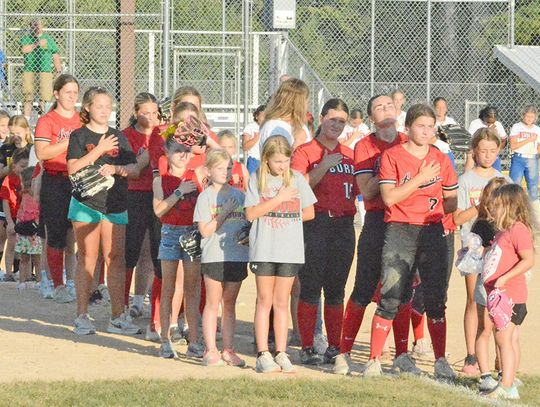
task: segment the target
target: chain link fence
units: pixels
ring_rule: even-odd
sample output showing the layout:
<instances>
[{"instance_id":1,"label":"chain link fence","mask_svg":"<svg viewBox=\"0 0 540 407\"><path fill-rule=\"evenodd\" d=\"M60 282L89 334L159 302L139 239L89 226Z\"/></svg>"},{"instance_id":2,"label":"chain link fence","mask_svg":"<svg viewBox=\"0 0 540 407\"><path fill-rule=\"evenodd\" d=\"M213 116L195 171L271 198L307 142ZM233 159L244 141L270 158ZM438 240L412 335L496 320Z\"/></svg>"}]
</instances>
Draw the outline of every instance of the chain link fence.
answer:
<instances>
[{"instance_id":1,"label":"chain link fence","mask_svg":"<svg viewBox=\"0 0 540 407\"><path fill-rule=\"evenodd\" d=\"M494 58L494 45L508 45L513 40L516 45L540 45L540 0L519 0L515 5L509 0L297 0L296 28L288 31L277 31L272 28L272 12L270 2L265 0L206 0L198 2L183 0L156 1L148 0L107 1L103 0L0 0L0 45L7 58L6 78L8 86L3 86L2 101L13 110L22 108L24 59L22 49L22 38L32 35L29 22L39 16L45 30L56 42L64 71L74 74L80 81L82 90L97 85L107 88L113 95L119 125L123 125L130 113L134 95L141 91L150 91L161 97L169 95L179 86L190 85L200 90L209 119L217 129L228 127L239 131L244 121L244 112L266 102L277 86L280 75L285 74L303 79L311 89L310 109L316 117L324 100L332 96L343 97L350 106L364 109L371 95L401 89L408 98L405 107L416 102L428 102L441 95L448 100L449 114L462 124L475 118L482 103L495 104L500 112L500 120L507 129L518 120L520 108L529 103L540 105L540 95ZM163 32L165 15L170 15L170 31L167 37ZM165 67L161 60L164 52L169 56ZM169 72L168 82L164 80L163 72Z\"/></svg>"}]
</instances>

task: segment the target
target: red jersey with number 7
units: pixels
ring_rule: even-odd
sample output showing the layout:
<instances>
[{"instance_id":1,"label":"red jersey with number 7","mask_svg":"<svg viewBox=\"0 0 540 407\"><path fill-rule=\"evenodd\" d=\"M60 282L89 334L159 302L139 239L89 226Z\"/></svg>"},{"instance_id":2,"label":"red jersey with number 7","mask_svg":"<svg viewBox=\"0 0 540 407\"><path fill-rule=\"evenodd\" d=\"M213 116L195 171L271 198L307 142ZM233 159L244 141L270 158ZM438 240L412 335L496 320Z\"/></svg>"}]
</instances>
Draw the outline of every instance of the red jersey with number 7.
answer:
<instances>
[{"instance_id":1,"label":"red jersey with number 7","mask_svg":"<svg viewBox=\"0 0 540 407\"><path fill-rule=\"evenodd\" d=\"M340 153L343 157L342 162L327 171L323 177L313 190L313 191L318 200L314 205L316 212L325 212L337 217L344 216L353 216L356 212L355 200L359 192L357 186L355 179L355 164L353 156L353 151L349 148L339 143L334 150L330 151L317 140L315 139L298 147L294 152L292 159L291 167L305 175L318 166L323 159L325 151L328 155Z\"/></svg>"},{"instance_id":2,"label":"red jersey with number 7","mask_svg":"<svg viewBox=\"0 0 540 407\"><path fill-rule=\"evenodd\" d=\"M430 163L440 163L441 168L439 175L425 182L408 197L402 201L385 209L385 222L398 222L419 225L426 225L440 222L444 218L443 201L443 191L449 191L458 189L457 177L451 161L448 156L435 147L430 146L428 153L423 159L419 159L407 151L401 144L387 150L382 154L379 176L379 185L391 184L397 187L402 186L417 175L423 162Z\"/></svg>"}]
</instances>

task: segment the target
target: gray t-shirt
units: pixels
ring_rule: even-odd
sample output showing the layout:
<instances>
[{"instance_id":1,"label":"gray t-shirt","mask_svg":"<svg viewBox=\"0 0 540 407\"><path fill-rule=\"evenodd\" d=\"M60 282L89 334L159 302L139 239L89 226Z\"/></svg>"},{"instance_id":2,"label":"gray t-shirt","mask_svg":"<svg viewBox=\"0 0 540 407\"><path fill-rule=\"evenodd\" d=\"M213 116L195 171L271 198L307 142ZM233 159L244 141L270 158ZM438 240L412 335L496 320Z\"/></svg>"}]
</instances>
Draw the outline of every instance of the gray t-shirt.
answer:
<instances>
[{"instance_id":1,"label":"gray t-shirt","mask_svg":"<svg viewBox=\"0 0 540 407\"><path fill-rule=\"evenodd\" d=\"M492 178L499 177L505 177L510 182L512 181L499 171L495 170L493 176L489 178L485 178L478 175L471 169L460 176L458 182L459 187L458 190L458 209L465 210L471 207L479 204L483 189ZM461 225L461 239L469 233L473 224L476 220L476 217Z\"/></svg>"},{"instance_id":2,"label":"gray t-shirt","mask_svg":"<svg viewBox=\"0 0 540 407\"><path fill-rule=\"evenodd\" d=\"M201 263L227 262L248 262L248 247L237 243L237 233L246 223L244 211L244 193L235 188L231 188L223 189L218 192L211 185L201 193L198 197L194 213L194 222L209 222L217 216L221 211L223 203L233 197L238 203L237 207L225 220L219 229L218 228L210 237L201 239L202 254L201 259Z\"/></svg>"},{"instance_id":3,"label":"gray t-shirt","mask_svg":"<svg viewBox=\"0 0 540 407\"><path fill-rule=\"evenodd\" d=\"M302 216L302 209L314 204L317 200L308 183L300 173L293 170L294 177L290 186L298 190L298 197L291 201L285 202L263 216L253 221L250 233L249 244L249 261L254 262L287 263L301 264L305 262ZM266 190L259 193L257 176L251 176L245 202L245 207L256 206L262 201L275 197L283 184L282 178L268 174Z\"/></svg>"}]
</instances>

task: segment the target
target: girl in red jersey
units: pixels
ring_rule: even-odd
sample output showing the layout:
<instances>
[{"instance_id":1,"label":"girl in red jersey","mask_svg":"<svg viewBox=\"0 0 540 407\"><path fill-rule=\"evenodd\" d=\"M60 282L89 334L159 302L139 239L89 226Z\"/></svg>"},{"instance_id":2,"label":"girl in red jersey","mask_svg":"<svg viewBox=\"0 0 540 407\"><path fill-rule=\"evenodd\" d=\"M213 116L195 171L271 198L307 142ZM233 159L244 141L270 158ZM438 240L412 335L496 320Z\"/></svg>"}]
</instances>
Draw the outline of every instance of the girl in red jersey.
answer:
<instances>
[{"instance_id":1,"label":"girl in red jersey","mask_svg":"<svg viewBox=\"0 0 540 407\"><path fill-rule=\"evenodd\" d=\"M13 276L10 274L13 266L16 240L15 225L19 208L21 203L21 182L20 175L23 169L28 166L29 151L25 147L14 151L10 160L9 167L10 171L3 181L0 190L0 198L2 199L3 209L6 219L6 226L7 236L5 265L6 263L6 280L11 275L11 281L14 281Z\"/></svg>"},{"instance_id":2,"label":"girl in red jersey","mask_svg":"<svg viewBox=\"0 0 540 407\"><path fill-rule=\"evenodd\" d=\"M234 187L242 191L246 191L249 180L249 174L247 168L241 163L235 160L238 152L238 144L237 139L229 130L225 130L218 133L219 143L222 148L227 151L227 152L231 158L231 166L229 170L229 184Z\"/></svg>"},{"instance_id":3,"label":"girl in red jersey","mask_svg":"<svg viewBox=\"0 0 540 407\"><path fill-rule=\"evenodd\" d=\"M125 226L128 222L127 207L127 177L138 177L139 171L135 155L122 133L108 126L109 119L112 109L112 99L104 88L90 88L83 96L81 116L83 127L74 131L70 138L66 157L68 173L73 176L96 166L101 177L110 177L109 188L98 191L89 190L83 194L84 189L74 188L69 208L68 217L73 223L78 249L78 267L76 275L77 305L77 317L74 322L74 333L78 335L94 334L96 330L88 314L88 306L92 282L99 253L101 252L108 271L108 283L111 301L111 317L106 331L112 333L131 335L140 333L140 328L132 323L130 317L124 310L125 264L124 252L125 246ZM79 182L83 188L87 182L84 176Z\"/></svg>"},{"instance_id":4,"label":"girl in red jersey","mask_svg":"<svg viewBox=\"0 0 540 407\"><path fill-rule=\"evenodd\" d=\"M147 291L150 276L155 272L160 277L159 263L157 257L159 247L160 229L159 221L153 211L152 172L149 162L149 140L153 130L158 124L158 104L155 96L144 91L135 97L133 116L129 127L122 131L136 155L140 173L139 178L128 179L128 203L127 207L129 222L126 228L126 245L125 249L126 267L125 305L129 307L129 295L134 269L136 265L135 288L135 293L130 311L130 317L135 318L142 316L144 298Z\"/></svg>"},{"instance_id":5,"label":"girl in red jersey","mask_svg":"<svg viewBox=\"0 0 540 407\"><path fill-rule=\"evenodd\" d=\"M193 216L198 194L203 190L199 181L202 177L202 169L196 171L187 167L191 156L190 147L182 143L173 135L165 139L165 148L169 169L167 173L155 178L153 182L153 206L155 214L160 218L162 224L161 235L161 240L158 257L161 261L162 283L160 304L161 336L160 356L166 358L178 358L171 342L169 328L171 324L177 324L178 317L182 303L184 292L186 297L186 316L190 327L189 332L189 343L187 356L203 358L204 346L198 342L199 338L198 331L200 287L201 286L200 261L191 259L188 253L184 251L179 242L180 237L187 232L193 224Z\"/></svg>"},{"instance_id":6,"label":"girl in red jersey","mask_svg":"<svg viewBox=\"0 0 540 407\"><path fill-rule=\"evenodd\" d=\"M319 364L321 359L314 349L313 342L321 289L324 289L324 316L329 346L324 354L324 363L332 363L338 354L342 329L344 289L353 258L355 246L355 237L353 219L356 212L355 201L358 191L355 176L353 151L338 142L338 138L346 125L349 111L347 105L340 99L329 99L322 108L320 119L321 123L315 139L298 147L293 154L292 168L304 174L314 192L317 199L315 206L315 218L304 225L306 263L299 273L301 290L298 308L298 319L302 343L301 360L303 364Z\"/></svg>"},{"instance_id":7,"label":"girl in red jersey","mask_svg":"<svg viewBox=\"0 0 540 407\"><path fill-rule=\"evenodd\" d=\"M382 256L381 297L372 323L370 359L364 372L365 377L382 374L379 359L393 320L400 305L410 301L410 291L415 271L412 265L417 264L424 291L424 300L435 357L435 375L439 377L454 378L455 373L448 363L445 356L446 338L445 308L447 285L446 279L447 249L442 222L445 213L454 212L457 202L457 177L448 156L429 144L435 130L435 114L428 105L413 105L407 112L405 123L410 139L405 143L388 149L382 155L379 174L381 196L386 206L385 219L387 226Z\"/></svg>"},{"instance_id":8,"label":"girl in red jersey","mask_svg":"<svg viewBox=\"0 0 540 407\"><path fill-rule=\"evenodd\" d=\"M68 212L72 186L68 178L66 156L70 136L73 131L81 127L79 112L75 108L79 94L79 85L74 76L67 74L61 74L54 83L53 90L55 101L50 111L38 120L35 131L35 149L37 157L43 164L43 172L41 176L41 189L39 199L41 207L41 218L45 228L47 238L46 243L46 256L51 277L55 288L53 299L60 304L75 301L75 289L73 281L76 264L75 249L75 240L71 223L68 218ZM69 289L64 285L63 276L64 267L66 270Z\"/></svg>"},{"instance_id":9,"label":"girl in red jersey","mask_svg":"<svg viewBox=\"0 0 540 407\"><path fill-rule=\"evenodd\" d=\"M255 317L255 331L257 351L256 371L262 373L280 371L291 374L295 370L286 354L289 298L294 280L305 260L302 221L312 220L314 216L313 205L316 199L303 175L290 169L291 147L288 140L283 136L276 135L269 138L264 144L261 156L261 163L256 177L251 177L245 202L246 212L246 219L253 222L250 232L249 245L250 270L256 275L257 297ZM274 312L275 349L276 354L274 359L270 353L268 346L269 317L272 307Z\"/></svg>"},{"instance_id":10,"label":"girl in red jersey","mask_svg":"<svg viewBox=\"0 0 540 407\"><path fill-rule=\"evenodd\" d=\"M527 193L517 184L507 184L496 189L492 195L493 199L488 205L488 212L494 223L497 233L491 247L485 256L482 277L488 296L496 289L504 291L513 305L511 320L505 328L499 327L495 334L495 339L501 355L502 379L498 387L487 396L491 398L498 398L519 399L519 393L514 382L518 362L519 344L517 326L521 325L527 313L526 305L528 294L525 273L534 267L535 255L532 229L533 225L533 218Z\"/></svg>"}]
</instances>

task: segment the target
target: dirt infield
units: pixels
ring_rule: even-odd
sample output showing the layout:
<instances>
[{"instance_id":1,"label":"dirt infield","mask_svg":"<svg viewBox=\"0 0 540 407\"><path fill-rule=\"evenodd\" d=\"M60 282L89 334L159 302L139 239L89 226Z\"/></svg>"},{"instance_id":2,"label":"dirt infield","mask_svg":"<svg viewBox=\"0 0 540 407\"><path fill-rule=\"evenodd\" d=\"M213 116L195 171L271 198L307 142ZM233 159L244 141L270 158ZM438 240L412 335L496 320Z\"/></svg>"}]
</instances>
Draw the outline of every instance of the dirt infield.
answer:
<instances>
[{"instance_id":1,"label":"dirt infield","mask_svg":"<svg viewBox=\"0 0 540 407\"><path fill-rule=\"evenodd\" d=\"M0 283L0 377L0 382L27 380L56 380L69 379L80 380L140 378L156 378L179 379L187 377L204 378L234 377L240 375L255 375L252 336L255 295L254 277L250 275L242 287L237 305L238 328L237 333L237 350L247 361L248 367L244 369L230 368L203 368L199 361L182 357L186 350L185 346L177 346L181 358L178 362L157 357L158 345L145 341L143 335L129 337L107 334L105 330L110 310L105 306L92 306L89 313L96 319L97 335L78 337L71 332L72 324L75 314L75 304L61 305L41 298L36 290L17 291L14 283ZM534 332L540 332L540 276L534 275L529 287L528 315L521 332L522 360L520 371L524 373L540 375L540 365L538 359L540 352ZM448 295L448 344L449 360L459 370L465 355L462 321L465 297L464 281L454 269ZM375 308L373 304L368 309L352 355L355 362L363 363L367 360L370 322ZM305 368L299 367L297 377L323 378L332 370L330 364L317 368ZM432 370L432 362L418 362L419 367L427 371ZM354 271L350 272L346 295L350 293L354 279ZM298 353L291 347L292 361L298 363ZM136 320L141 327L146 327L148 319ZM540 256L537 256L536 272L540 263ZM358 374L357 368L353 374Z\"/></svg>"}]
</instances>

